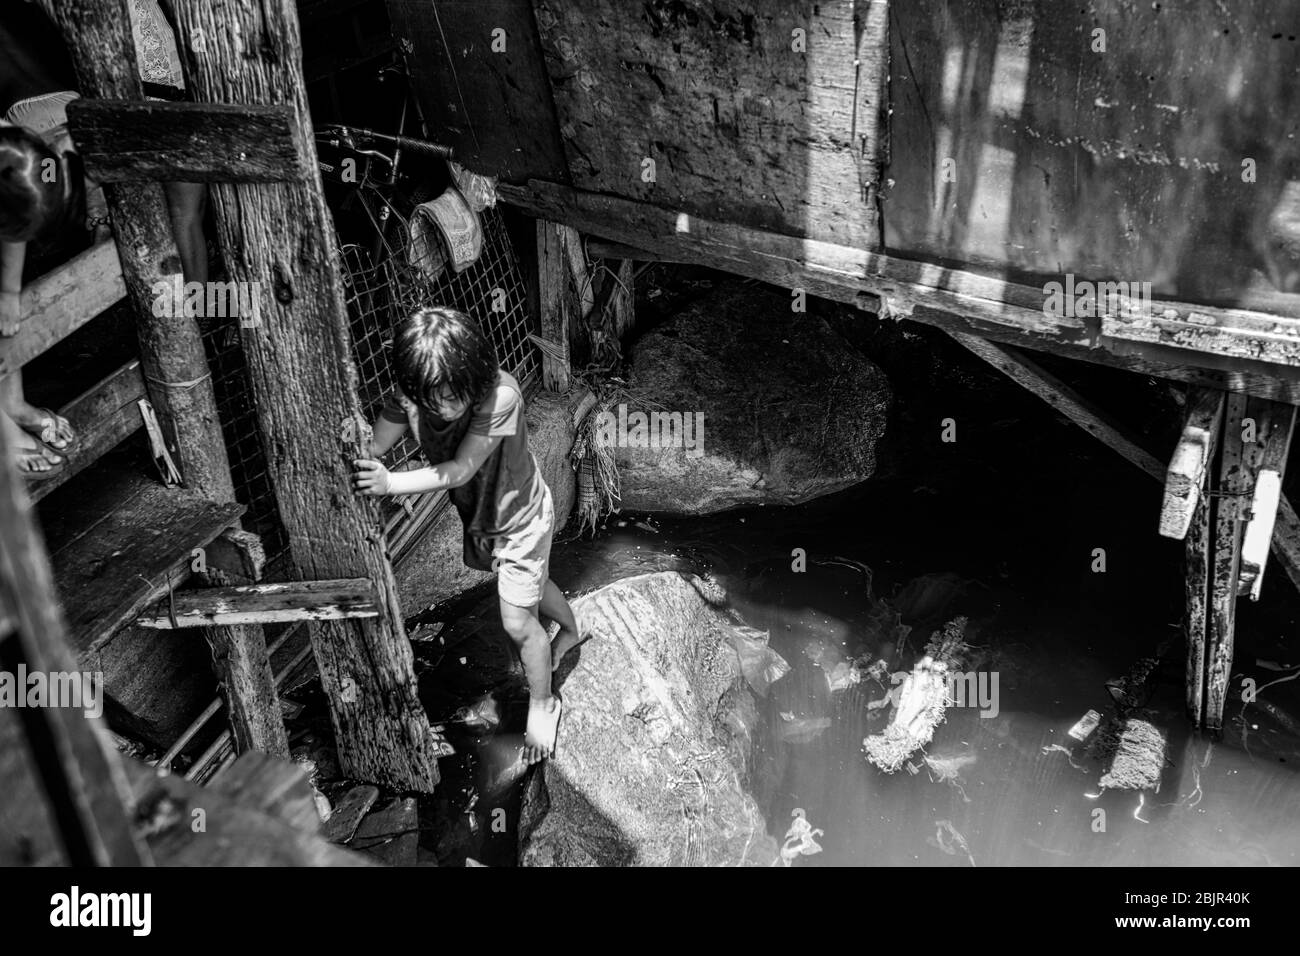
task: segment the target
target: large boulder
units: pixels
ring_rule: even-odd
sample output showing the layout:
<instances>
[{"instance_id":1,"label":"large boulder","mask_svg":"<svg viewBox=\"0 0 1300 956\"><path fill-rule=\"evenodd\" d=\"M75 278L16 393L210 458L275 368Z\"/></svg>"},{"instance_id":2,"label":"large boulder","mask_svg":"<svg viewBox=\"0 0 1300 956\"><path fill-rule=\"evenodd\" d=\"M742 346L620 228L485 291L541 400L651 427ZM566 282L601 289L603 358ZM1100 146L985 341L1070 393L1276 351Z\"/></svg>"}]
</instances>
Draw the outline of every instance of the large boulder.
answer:
<instances>
[{"instance_id":1,"label":"large boulder","mask_svg":"<svg viewBox=\"0 0 1300 956\"><path fill-rule=\"evenodd\" d=\"M697 577L662 571L620 580L574 601L574 608L594 635L561 668L559 688L564 704L556 755L533 775L524 797L520 826L522 865L771 865L780 854L747 787L752 734L759 722L754 694L745 678L760 682L764 648L710 601L716 599Z\"/></svg>"},{"instance_id":2,"label":"large boulder","mask_svg":"<svg viewBox=\"0 0 1300 956\"><path fill-rule=\"evenodd\" d=\"M871 477L876 467L876 445L883 434L892 394L885 374L818 316L793 310L791 295L730 280L638 340L631 353L630 389L635 399L626 412L627 426L616 431L622 507L635 510L697 514L762 503L795 504L842 489ZM637 410L653 414L656 404L661 413L680 413L696 422L703 413L703 440L696 450L679 447L643 447L633 416Z\"/></svg>"}]
</instances>

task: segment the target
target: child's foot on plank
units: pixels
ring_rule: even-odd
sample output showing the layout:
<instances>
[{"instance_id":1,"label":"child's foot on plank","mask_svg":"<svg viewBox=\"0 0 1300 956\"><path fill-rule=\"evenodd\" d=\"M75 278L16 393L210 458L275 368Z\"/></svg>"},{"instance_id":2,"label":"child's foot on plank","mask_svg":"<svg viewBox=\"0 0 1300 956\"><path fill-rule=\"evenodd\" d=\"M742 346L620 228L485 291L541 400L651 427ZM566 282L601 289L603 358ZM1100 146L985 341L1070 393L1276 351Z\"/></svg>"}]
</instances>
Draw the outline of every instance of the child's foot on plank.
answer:
<instances>
[{"instance_id":1,"label":"child's foot on plank","mask_svg":"<svg viewBox=\"0 0 1300 956\"><path fill-rule=\"evenodd\" d=\"M554 755L559 720L562 708L561 700L557 695L544 700L530 699L523 756L525 764L531 765Z\"/></svg>"},{"instance_id":2,"label":"child's foot on plank","mask_svg":"<svg viewBox=\"0 0 1300 956\"><path fill-rule=\"evenodd\" d=\"M62 471L65 466L64 461L60 456L52 454L49 450L41 446L19 446L12 450L15 465L19 473L26 479L39 481L52 477Z\"/></svg>"},{"instance_id":3,"label":"child's foot on plank","mask_svg":"<svg viewBox=\"0 0 1300 956\"><path fill-rule=\"evenodd\" d=\"M11 416L19 427L55 452L62 454L68 452L77 441L77 436L68 420L48 409L29 407L28 409Z\"/></svg>"}]
</instances>

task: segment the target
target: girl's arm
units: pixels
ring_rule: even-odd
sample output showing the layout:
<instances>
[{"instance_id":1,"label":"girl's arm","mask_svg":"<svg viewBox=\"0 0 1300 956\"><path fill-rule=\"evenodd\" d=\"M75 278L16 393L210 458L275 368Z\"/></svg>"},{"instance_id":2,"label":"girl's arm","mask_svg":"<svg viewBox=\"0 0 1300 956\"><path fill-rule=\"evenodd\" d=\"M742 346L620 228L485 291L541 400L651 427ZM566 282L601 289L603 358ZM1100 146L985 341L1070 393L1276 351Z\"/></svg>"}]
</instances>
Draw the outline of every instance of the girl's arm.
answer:
<instances>
[{"instance_id":1,"label":"girl's arm","mask_svg":"<svg viewBox=\"0 0 1300 956\"><path fill-rule=\"evenodd\" d=\"M375 459L381 458L385 454L400 440L409 427L406 422L396 423L380 415L373 428L369 452L370 458Z\"/></svg>"},{"instance_id":2,"label":"girl's arm","mask_svg":"<svg viewBox=\"0 0 1300 956\"><path fill-rule=\"evenodd\" d=\"M374 495L401 495L433 492L462 486L476 473L501 441L501 436L487 436L470 433L466 435L457 450L455 458L434 466L402 472L391 472L378 461L360 459L355 461L354 485L359 493Z\"/></svg>"}]
</instances>

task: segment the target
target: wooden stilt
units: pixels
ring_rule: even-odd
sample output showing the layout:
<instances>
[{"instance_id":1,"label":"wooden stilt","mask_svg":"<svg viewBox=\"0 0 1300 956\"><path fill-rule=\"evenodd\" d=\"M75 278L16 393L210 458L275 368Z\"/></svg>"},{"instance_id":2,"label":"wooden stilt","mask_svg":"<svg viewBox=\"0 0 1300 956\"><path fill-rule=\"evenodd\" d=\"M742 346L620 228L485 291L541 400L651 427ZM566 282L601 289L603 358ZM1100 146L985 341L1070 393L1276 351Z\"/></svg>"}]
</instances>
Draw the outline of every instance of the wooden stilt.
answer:
<instances>
[{"instance_id":1,"label":"wooden stilt","mask_svg":"<svg viewBox=\"0 0 1300 956\"><path fill-rule=\"evenodd\" d=\"M620 339L632 329L635 323L635 272L633 260L628 259L619 260L615 274L618 280L614 287L612 307L612 333Z\"/></svg>"},{"instance_id":2,"label":"wooden stilt","mask_svg":"<svg viewBox=\"0 0 1300 956\"><path fill-rule=\"evenodd\" d=\"M189 90L197 102L292 106L296 120L289 126L296 151L307 157L308 178L299 183L211 185L218 238L233 279L265 288L259 326L241 329L263 442L271 449L269 472L298 574L311 579L365 578L375 583L380 617L309 623L312 646L329 703L343 772L360 780L428 792L436 786L438 740L417 697L412 651L404 632L401 609L376 501L352 493L351 461L364 455L364 424L356 389L357 378L332 223L324 202L301 70L301 42L296 6L289 0L236 0L218 5L186 1L173 4Z\"/></svg>"},{"instance_id":3,"label":"wooden stilt","mask_svg":"<svg viewBox=\"0 0 1300 956\"><path fill-rule=\"evenodd\" d=\"M1222 421L1225 395L1217 390L1197 389L1192 395L1181 437L1168 466L1158 533L1181 541L1186 535L1200 500L1207 470L1214 454L1215 443Z\"/></svg>"},{"instance_id":4,"label":"wooden stilt","mask_svg":"<svg viewBox=\"0 0 1300 956\"><path fill-rule=\"evenodd\" d=\"M568 390L570 382L569 347L570 326L573 321L568 286L570 278L566 260L565 241L562 233L567 227L539 219L536 223L541 338L557 347L555 354L542 353L542 370L544 387L549 390L562 393Z\"/></svg>"},{"instance_id":5,"label":"wooden stilt","mask_svg":"<svg viewBox=\"0 0 1300 956\"><path fill-rule=\"evenodd\" d=\"M237 754L253 750L285 758L290 756L288 740L274 680L267 658L264 635L260 626L240 625L226 625L203 628L204 635L211 650L214 667L220 677Z\"/></svg>"},{"instance_id":6,"label":"wooden stilt","mask_svg":"<svg viewBox=\"0 0 1300 956\"><path fill-rule=\"evenodd\" d=\"M135 314L143 378L167 445L187 487L215 503L234 502L234 490L207 359L196 317L185 315L179 260L162 186L158 182L104 183L124 284ZM143 102L127 0L68 0L57 5L54 14L67 42L85 99ZM235 660L261 671L258 684L272 679L261 628L246 627L221 635L221 641L240 645L238 654L218 660ZM254 719L254 727L236 729L244 739L260 739L262 726L280 719L279 708L274 707ZM231 715L251 714L265 705L260 696L231 706ZM248 685L240 674L217 673L231 695ZM144 155L139 161L161 179L172 178L153 156Z\"/></svg>"},{"instance_id":7,"label":"wooden stilt","mask_svg":"<svg viewBox=\"0 0 1300 956\"><path fill-rule=\"evenodd\" d=\"M1188 717L1197 728L1204 718L1206 646L1208 633L1208 602L1210 590L1211 506L1208 494L1199 493L1189 521L1185 537L1185 590L1187 655L1186 660L1186 685ZM1201 475L1202 486L1208 482L1208 472Z\"/></svg>"},{"instance_id":8,"label":"wooden stilt","mask_svg":"<svg viewBox=\"0 0 1300 956\"><path fill-rule=\"evenodd\" d=\"M1206 662L1204 722L1207 730L1220 733L1228 694L1233 652L1238 577L1240 568L1241 520L1243 497L1248 488L1242 438L1242 420L1246 417L1247 398L1235 394L1227 396L1217 496L1213 511L1213 550Z\"/></svg>"}]
</instances>

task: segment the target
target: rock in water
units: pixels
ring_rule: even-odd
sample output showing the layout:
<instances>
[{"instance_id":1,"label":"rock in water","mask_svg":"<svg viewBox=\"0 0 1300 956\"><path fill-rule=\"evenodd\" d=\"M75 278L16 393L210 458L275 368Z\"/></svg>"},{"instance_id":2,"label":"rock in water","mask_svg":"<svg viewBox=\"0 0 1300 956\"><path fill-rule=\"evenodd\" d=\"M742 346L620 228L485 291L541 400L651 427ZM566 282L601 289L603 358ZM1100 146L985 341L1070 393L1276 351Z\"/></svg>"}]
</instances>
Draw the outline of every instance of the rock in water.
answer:
<instances>
[{"instance_id":1,"label":"rock in water","mask_svg":"<svg viewBox=\"0 0 1300 956\"><path fill-rule=\"evenodd\" d=\"M529 866L608 865L771 865L780 854L747 787L750 733L757 724L757 711L735 647L734 625L697 590L699 579L672 571L625 578L572 602L593 636L579 648L576 663L559 688L564 701L556 755L534 774L525 795L520 822L521 864Z\"/></svg>"},{"instance_id":2,"label":"rock in water","mask_svg":"<svg viewBox=\"0 0 1300 956\"><path fill-rule=\"evenodd\" d=\"M790 296L739 282L727 282L639 340L632 352L631 390L636 397L661 406L661 412L703 420L702 455L683 447L630 447L638 437L635 419L627 418L628 445L617 449L622 508L645 511L700 514L760 503L798 503L843 489L870 477L876 469L876 445L883 434L892 393L884 373L817 316L792 312Z\"/></svg>"}]
</instances>

